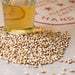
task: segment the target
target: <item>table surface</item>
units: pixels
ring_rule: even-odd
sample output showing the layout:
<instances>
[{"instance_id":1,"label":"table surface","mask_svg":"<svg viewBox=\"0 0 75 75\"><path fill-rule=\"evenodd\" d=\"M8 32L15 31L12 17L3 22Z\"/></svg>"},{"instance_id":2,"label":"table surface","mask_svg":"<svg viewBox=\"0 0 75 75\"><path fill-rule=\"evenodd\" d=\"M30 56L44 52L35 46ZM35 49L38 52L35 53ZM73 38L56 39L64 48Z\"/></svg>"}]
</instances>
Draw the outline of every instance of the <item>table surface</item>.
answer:
<instances>
[{"instance_id":1,"label":"table surface","mask_svg":"<svg viewBox=\"0 0 75 75\"><path fill-rule=\"evenodd\" d=\"M0 75L25 75L24 72L28 72L29 74L30 75L37 75L37 73L40 73L40 74L41 75L50 75L52 73L56 73L54 74L59 75L57 74L63 75L59 73L63 72L63 69L64 67L67 68L66 75L75 75L75 73L70 73L69 71L70 69L74 69L75 71L75 63L71 64L69 64L62 62L64 63L59 63L58 61L52 64L47 65L43 65L43 66L36 69L35 69L31 66L32 67L28 69L25 65L21 65L10 63L11 64L7 64L4 60L0 59ZM75 56L75 26L73 27L72 27L71 31L70 29L71 37L70 44L66 51L65 52L63 59L62 57L63 60L67 59L72 58ZM0 25L4 25L2 11L2 6L0 1ZM48 73L42 74L40 72L40 70L44 70Z\"/></svg>"}]
</instances>

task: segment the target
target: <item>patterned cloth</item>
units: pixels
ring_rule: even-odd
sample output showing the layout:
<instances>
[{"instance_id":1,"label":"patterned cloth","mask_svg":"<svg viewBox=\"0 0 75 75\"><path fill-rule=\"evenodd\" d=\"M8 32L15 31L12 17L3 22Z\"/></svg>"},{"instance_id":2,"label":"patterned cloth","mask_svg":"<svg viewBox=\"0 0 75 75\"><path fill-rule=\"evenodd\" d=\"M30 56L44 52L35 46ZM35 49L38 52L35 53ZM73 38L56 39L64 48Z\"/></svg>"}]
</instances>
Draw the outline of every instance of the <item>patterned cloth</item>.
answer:
<instances>
[{"instance_id":1,"label":"patterned cloth","mask_svg":"<svg viewBox=\"0 0 75 75\"><path fill-rule=\"evenodd\" d=\"M45 26L49 27L56 26L60 26L61 24L61 26L64 25L64 26L68 25L71 26L69 25L74 25L75 23L75 0L39 0L37 1L36 10L35 22L35 26L47 27Z\"/></svg>"}]
</instances>

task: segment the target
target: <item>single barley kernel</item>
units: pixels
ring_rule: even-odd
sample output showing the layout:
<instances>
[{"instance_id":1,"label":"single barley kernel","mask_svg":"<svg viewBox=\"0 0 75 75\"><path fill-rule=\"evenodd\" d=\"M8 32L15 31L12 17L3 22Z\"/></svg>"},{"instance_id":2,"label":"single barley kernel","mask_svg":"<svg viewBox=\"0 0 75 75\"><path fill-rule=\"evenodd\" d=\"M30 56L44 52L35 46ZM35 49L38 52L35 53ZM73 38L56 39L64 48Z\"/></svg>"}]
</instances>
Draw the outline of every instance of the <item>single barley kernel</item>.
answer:
<instances>
[{"instance_id":1,"label":"single barley kernel","mask_svg":"<svg viewBox=\"0 0 75 75\"><path fill-rule=\"evenodd\" d=\"M0 60L1 59L4 57L0 56Z\"/></svg>"},{"instance_id":2,"label":"single barley kernel","mask_svg":"<svg viewBox=\"0 0 75 75\"><path fill-rule=\"evenodd\" d=\"M6 63L9 64L9 61L7 59Z\"/></svg>"},{"instance_id":3,"label":"single barley kernel","mask_svg":"<svg viewBox=\"0 0 75 75\"><path fill-rule=\"evenodd\" d=\"M47 72L43 70L39 71L42 73L46 73Z\"/></svg>"},{"instance_id":4,"label":"single barley kernel","mask_svg":"<svg viewBox=\"0 0 75 75\"><path fill-rule=\"evenodd\" d=\"M67 63L69 64L73 63L73 60L71 59L69 59Z\"/></svg>"},{"instance_id":5,"label":"single barley kernel","mask_svg":"<svg viewBox=\"0 0 75 75\"><path fill-rule=\"evenodd\" d=\"M70 71L71 72L75 72L72 68Z\"/></svg>"},{"instance_id":6,"label":"single barley kernel","mask_svg":"<svg viewBox=\"0 0 75 75\"><path fill-rule=\"evenodd\" d=\"M39 68L40 67L43 65L39 64Z\"/></svg>"},{"instance_id":7,"label":"single barley kernel","mask_svg":"<svg viewBox=\"0 0 75 75\"><path fill-rule=\"evenodd\" d=\"M58 61L61 63L64 61L61 59Z\"/></svg>"},{"instance_id":8,"label":"single barley kernel","mask_svg":"<svg viewBox=\"0 0 75 75\"><path fill-rule=\"evenodd\" d=\"M75 59L73 59L73 63L75 63Z\"/></svg>"},{"instance_id":9,"label":"single barley kernel","mask_svg":"<svg viewBox=\"0 0 75 75\"><path fill-rule=\"evenodd\" d=\"M65 75L65 72L62 72L62 75Z\"/></svg>"},{"instance_id":10,"label":"single barley kernel","mask_svg":"<svg viewBox=\"0 0 75 75\"><path fill-rule=\"evenodd\" d=\"M32 67L37 68L39 67L35 65L35 66Z\"/></svg>"},{"instance_id":11,"label":"single barley kernel","mask_svg":"<svg viewBox=\"0 0 75 75\"><path fill-rule=\"evenodd\" d=\"M75 59L75 56L74 57Z\"/></svg>"},{"instance_id":12,"label":"single barley kernel","mask_svg":"<svg viewBox=\"0 0 75 75\"><path fill-rule=\"evenodd\" d=\"M26 67L29 68L30 68L30 65L26 64Z\"/></svg>"},{"instance_id":13,"label":"single barley kernel","mask_svg":"<svg viewBox=\"0 0 75 75\"><path fill-rule=\"evenodd\" d=\"M40 75L38 72L36 75Z\"/></svg>"},{"instance_id":14,"label":"single barley kernel","mask_svg":"<svg viewBox=\"0 0 75 75\"><path fill-rule=\"evenodd\" d=\"M63 67L63 71L66 71L68 69L64 68Z\"/></svg>"},{"instance_id":15,"label":"single barley kernel","mask_svg":"<svg viewBox=\"0 0 75 75\"><path fill-rule=\"evenodd\" d=\"M69 61L65 60L65 64L66 63Z\"/></svg>"},{"instance_id":16,"label":"single barley kernel","mask_svg":"<svg viewBox=\"0 0 75 75\"><path fill-rule=\"evenodd\" d=\"M28 72L24 72L25 75L29 75L29 73Z\"/></svg>"}]
</instances>

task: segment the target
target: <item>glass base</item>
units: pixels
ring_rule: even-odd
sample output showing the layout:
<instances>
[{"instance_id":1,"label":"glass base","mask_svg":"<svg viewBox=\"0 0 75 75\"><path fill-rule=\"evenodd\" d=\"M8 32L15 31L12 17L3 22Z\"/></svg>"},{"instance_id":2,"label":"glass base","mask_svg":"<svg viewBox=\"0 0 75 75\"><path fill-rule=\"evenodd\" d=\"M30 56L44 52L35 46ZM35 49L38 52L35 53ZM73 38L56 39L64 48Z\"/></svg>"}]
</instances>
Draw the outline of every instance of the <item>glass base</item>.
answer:
<instances>
[{"instance_id":1,"label":"glass base","mask_svg":"<svg viewBox=\"0 0 75 75\"><path fill-rule=\"evenodd\" d=\"M17 34L28 33L33 32L33 28L27 28L29 29L19 30L9 30L5 29L6 33L11 34Z\"/></svg>"}]
</instances>

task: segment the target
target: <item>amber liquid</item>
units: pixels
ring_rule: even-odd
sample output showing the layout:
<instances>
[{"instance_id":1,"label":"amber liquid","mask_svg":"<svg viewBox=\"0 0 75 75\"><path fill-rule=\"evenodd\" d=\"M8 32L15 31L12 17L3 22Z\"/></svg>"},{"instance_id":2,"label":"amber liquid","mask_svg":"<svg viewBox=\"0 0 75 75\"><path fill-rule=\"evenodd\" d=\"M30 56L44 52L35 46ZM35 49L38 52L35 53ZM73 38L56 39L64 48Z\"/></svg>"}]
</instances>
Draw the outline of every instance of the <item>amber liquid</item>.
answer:
<instances>
[{"instance_id":1,"label":"amber liquid","mask_svg":"<svg viewBox=\"0 0 75 75\"><path fill-rule=\"evenodd\" d=\"M34 19L35 11L35 3L31 5L25 6L20 6L12 5L8 5L3 2L2 4L3 6L4 17L5 27L6 32L11 33L21 33L32 32L33 30Z\"/></svg>"}]
</instances>

